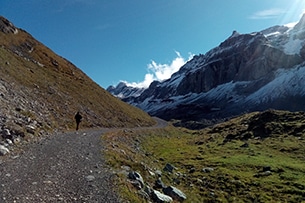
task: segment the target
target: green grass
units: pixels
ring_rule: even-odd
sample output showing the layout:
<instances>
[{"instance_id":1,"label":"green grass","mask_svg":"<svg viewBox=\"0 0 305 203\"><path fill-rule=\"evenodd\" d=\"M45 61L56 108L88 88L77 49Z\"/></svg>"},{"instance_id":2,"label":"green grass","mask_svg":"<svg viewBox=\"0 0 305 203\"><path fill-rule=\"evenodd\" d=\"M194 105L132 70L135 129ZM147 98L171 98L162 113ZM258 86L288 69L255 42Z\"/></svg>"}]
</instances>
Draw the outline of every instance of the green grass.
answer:
<instances>
[{"instance_id":1,"label":"green grass","mask_svg":"<svg viewBox=\"0 0 305 203\"><path fill-rule=\"evenodd\" d=\"M134 170L140 172L147 183L153 187L156 177L149 175L148 170L160 169L161 171L167 162L177 167L173 174L163 172L162 179L166 184L175 186L184 192L188 197L186 202L304 202L305 190L305 131L298 132L297 137L294 131L304 124L304 119L297 113L276 113L275 117L280 120L281 125L274 125L269 134L259 138L250 138L245 140L242 136L247 128L245 122L251 123L260 114L256 113L245 115L214 127L199 131L192 131L180 128L167 127L166 129L138 131L132 131L128 133L114 133L103 138L112 146L118 147L108 147L107 155L110 165L117 169L125 165L129 166ZM126 180L126 176L120 176L119 181L121 190L127 200L132 193L133 198L132 202L144 202L140 197L135 201L137 191ZM264 167L271 167L271 175L266 176L262 175ZM225 141L228 134L233 132L229 129L234 129L235 137L229 141ZM209 166L215 170L207 174L201 170ZM265 128L269 128L269 121L264 121ZM249 147L240 147L246 143ZM124 150L124 157L119 150ZM278 126L290 126L283 128Z\"/></svg>"}]
</instances>

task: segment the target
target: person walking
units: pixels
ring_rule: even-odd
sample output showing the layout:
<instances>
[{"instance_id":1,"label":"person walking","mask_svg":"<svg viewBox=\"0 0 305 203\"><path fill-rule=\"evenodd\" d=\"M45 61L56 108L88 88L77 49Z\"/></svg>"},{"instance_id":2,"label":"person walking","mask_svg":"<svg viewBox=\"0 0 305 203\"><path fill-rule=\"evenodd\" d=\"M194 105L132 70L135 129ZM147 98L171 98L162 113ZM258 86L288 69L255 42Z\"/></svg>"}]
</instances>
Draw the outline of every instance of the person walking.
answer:
<instances>
[{"instance_id":1,"label":"person walking","mask_svg":"<svg viewBox=\"0 0 305 203\"><path fill-rule=\"evenodd\" d=\"M75 117L76 125L76 132L79 128L79 125L82 119L82 117L79 111L78 111L75 116L74 119Z\"/></svg>"}]
</instances>

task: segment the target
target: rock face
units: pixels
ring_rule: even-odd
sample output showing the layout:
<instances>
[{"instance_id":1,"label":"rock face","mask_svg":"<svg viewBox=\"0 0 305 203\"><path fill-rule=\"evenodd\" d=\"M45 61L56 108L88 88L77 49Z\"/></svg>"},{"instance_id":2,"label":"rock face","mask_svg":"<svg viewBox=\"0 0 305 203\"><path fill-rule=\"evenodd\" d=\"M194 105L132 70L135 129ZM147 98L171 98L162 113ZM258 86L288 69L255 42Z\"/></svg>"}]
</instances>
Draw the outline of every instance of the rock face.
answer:
<instances>
[{"instance_id":1,"label":"rock face","mask_svg":"<svg viewBox=\"0 0 305 203\"><path fill-rule=\"evenodd\" d=\"M6 33L6 34L11 33L16 34L18 33L18 29L9 21L3 17L1 15L0 18L0 31Z\"/></svg>"},{"instance_id":2,"label":"rock face","mask_svg":"<svg viewBox=\"0 0 305 203\"><path fill-rule=\"evenodd\" d=\"M124 82L120 82L116 87L112 86L109 86L107 89L110 93L119 98L123 99L127 97L136 97L140 95L146 89L142 88L137 88L129 86L125 83Z\"/></svg>"},{"instance_id":3,"label":"rock face","mask_svg":"<svg viewBox=\"0 0 305 203\"><path fill-rule=\"evenodd\" d=\"M234 30L232 35L218 46L206 53L198 55L183 66L169 79L160 83L155 82L139 96L135 97L125 97L124 101L139 107L151 114L166 119L198 120L215 118L220 119L243 113L248 111L263 110L270 108L292 110L305 110L305 79L303 78L305 71L305 16L303 16L299 23L293 27L279 26L275 26L261 31L248 34L240 34Z\"/></svg>"},{"instance_id":4,"label":"rock face","mask_svg":"<svg viewBox=\"0 0 305 203\"><path fill-rule=\"evenodd\" d=\"M196 66L197 70L193 72L188 72L188 74L183 77L177 88L176 95L184 95L190 93L190 92L195 93L207 92L216 87L222 84L228 83L232 81L253 81L264 78L268 79L273 77L274 71L280 68L288 68L298 64L303 60L299 55L288 55L276 48L271 46L270 43L263 33L255 33L253 34L246 34L235 37L231 37L221 44L216 48L212 50L203 57L204 64L201 66Z\"/></svg>"}]
</instances>

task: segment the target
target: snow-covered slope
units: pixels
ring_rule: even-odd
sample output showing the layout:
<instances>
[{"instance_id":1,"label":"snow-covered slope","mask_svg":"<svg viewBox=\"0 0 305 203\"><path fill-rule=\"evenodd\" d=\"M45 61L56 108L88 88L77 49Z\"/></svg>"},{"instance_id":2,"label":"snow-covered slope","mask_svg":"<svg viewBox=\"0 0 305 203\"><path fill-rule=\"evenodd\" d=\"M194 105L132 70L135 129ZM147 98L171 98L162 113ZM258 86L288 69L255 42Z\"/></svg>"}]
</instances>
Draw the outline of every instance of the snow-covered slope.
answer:
<instances>
[{"instance_id":1,"label":"snow-covered slope","mask_svg":"<svg viewBox=\"0 0 305 203\"><path fill-rule=\"evenodd\" d=\"M299 22L293 27L281 26L275 26L256 33L242 34L234 31L231 36L219 45L205 54L198 55L188 62L177 72L173 74L171 78L163 82L158 82L152 83L148 89L142 91L140 95L125 96L124 100L132 104L141 108L151 114L167 119L199 120L205 118L222 118L254 110L263 110L269 108L275 108L291 110L305 110L305 16L303 16Z\"/></svg>"},{"instance_id":2,"label":"snow-covered slope","mask_svg":"<svg viewBox=\"0 0 305 203\"><path fill-rule=\"evenodd\" d=\"M116 86L109 86L107 89L110 93L119 98L122 99L130 97L137 97L141 95L141 93L146 89L144 88L140 88L128 86L125 82L121 82Z\"/></svg>"},{"instance_id":3,"label":"snow-covered slope","mask_svg":"<svg viewBox=\"0 0 305 203\"><path fill-rule=\"evenodd\" d=\"M271 102L278 99L283 99L291 97L297 97L295 96L305 97L305 64L301 64L301 65L291 69L287 70L283 69L279 69L276 73L276 78L261 88L257 91L246 97L245 101L253 104L253 105L257 104L260 105L266 103Z\"/></svg>"}]
</instances>

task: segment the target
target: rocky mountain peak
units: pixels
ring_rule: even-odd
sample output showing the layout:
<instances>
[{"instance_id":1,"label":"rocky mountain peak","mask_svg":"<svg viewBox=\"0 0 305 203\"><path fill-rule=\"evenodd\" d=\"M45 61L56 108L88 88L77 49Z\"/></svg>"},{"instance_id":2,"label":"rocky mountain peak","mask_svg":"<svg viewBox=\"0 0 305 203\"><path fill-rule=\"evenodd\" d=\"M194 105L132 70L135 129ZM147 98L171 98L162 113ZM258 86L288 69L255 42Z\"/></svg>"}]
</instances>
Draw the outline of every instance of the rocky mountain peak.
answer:
<instances>
[{"instance_id":1,"label":"rocky mountain peak","mask_svg":"<svg viewBox=\"0 0 305 203\"><path fill-rule=\"evenodd\" d=\"M300 20L295 26L294 29L300 29L305 28L305 15L304 13Z\"/></svg>"},{"instance_id":2,"label":"rocky mountain peak","mask_svg":"<svg viewBox=\"0 0 305 203\"><path fill-rule=\"evenodd\" d=\"M305 69L305 14L293 28L285 25L271 27L261 31L243 34L233 31L232 35L226 39L217 46L203 55L198 55L184 65L178 72L174 73L170 79L157 84L153 84L138 97L125 97L124 100L146 111L150 114L165 119L197 120L206 119L221 119L246 112L274 108L290 110L304 110L305 81L303 77Z\"/></svg>"},{"instance_id":3,"label":"rocky mountain peak","mask_svg":"<svg viewBox=\"0 0 305 203\"><path fill-rule=\"evenodd\" d=\"M117 87L119 88L123 88L127 87L126 83L124 82L120 82Z\"/></svg>"},{"instance_id":4,"label":"rocky mountain peak","mask_svg":"<svg viewBox=\"0 0 305 203\"><path fill-rule=\"evenodd\" d=\"M115 96L119 98L124 99L125 97L129 97L134 96L136 97L142 94L145 89L146 88L137 87L133 87L128 85L124 82L120 82L117 86L109 86L106 90Z\"/></svg>"},{"instance_id":5,"label":"rocky mountain peak","mask_svg":"<svg viewBox=\"0 0 305 203\"><path fill-rule=\"evenodd\" d=\"M11 33L16 34L18 33L18 29L8 20L5 18L1 16L0 17L0 31L7 34Z\"/></svg>"},{"instance_id":6,"label":"rocky mountain peak","mask_svg":"<svg viewBox=\"0 0 305 203\"><path fill-rule=\"evenodd\" d=\"M231 33L233 34L229 37L232 38L236 37L240 35L240 33L235 30Z\"/></svg>"}]
</instances>

